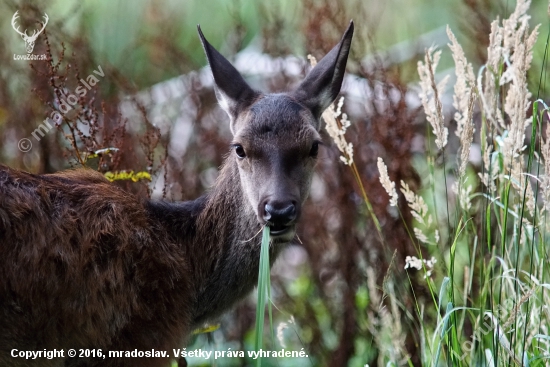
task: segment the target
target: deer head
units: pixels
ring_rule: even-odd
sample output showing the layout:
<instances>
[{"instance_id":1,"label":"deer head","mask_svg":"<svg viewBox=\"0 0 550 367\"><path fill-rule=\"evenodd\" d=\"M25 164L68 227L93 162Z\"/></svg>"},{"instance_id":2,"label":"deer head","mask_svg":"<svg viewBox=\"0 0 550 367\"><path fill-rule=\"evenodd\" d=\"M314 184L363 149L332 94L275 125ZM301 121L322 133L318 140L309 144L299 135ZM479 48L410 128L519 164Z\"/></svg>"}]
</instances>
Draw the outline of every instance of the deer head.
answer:
<instances>
[{"instance_id":1,"label":"deer head","mask_svg":"<svg viewBox=\"0 0 550 367\"><path fill-rule=\"evenodd\" d=\"M44 30L47 24L49 19L46 13L44 15L44 20L42 28L39 32L35 30L31 36L27 35L26 28L24 32L19 31L19 26L16 26L16 20L19 16L17 10L16 13L13 15L11 23L14 30L21 35L26 44L26 49L27 53L32 53L37 38Z\"/></svg>"},{"instance_id":2,"label":"deer head","mask_svg":"<svg viewBox=\"0 0 550 367\"><path fill-rule=\"evenodd\" d=\"M208 43L199 26L198 32L213 74L216 96L221 106L229 115L231 131L233 135L231 159L237 164L243 193L260 223L270 225L272 239L278 242L289 242L295 235L295 225L300 215L301 208L309 193L310 185L321 139L319 134L321 114L336 98L339 93L342 83L354 28L353 21L349 26L338 44L315 66L296 90L288 93L266 94L253 90L229 61Z\"/></svg>"}]
</instances>

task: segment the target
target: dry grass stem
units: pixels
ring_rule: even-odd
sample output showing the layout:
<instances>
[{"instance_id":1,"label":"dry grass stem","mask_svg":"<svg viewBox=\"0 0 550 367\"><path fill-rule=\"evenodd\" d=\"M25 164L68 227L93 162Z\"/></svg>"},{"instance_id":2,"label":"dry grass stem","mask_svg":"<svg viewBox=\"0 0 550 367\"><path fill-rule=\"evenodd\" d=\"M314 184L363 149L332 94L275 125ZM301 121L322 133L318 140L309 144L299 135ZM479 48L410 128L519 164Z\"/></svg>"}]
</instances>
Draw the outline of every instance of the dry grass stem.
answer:
<instances>
[{"instance_id":1,"label":"dry grass stem","mask_svg":"<svg viewBox=\"0 0 550 367\"><path fill-rule=\"evenodd\" d=\"M377 165L380 175L380 181L382 185L390 197L390 206L397 206L398 196L397 191L396 193L395 182L391 181L388 174L387 167L383 162L382 158L378 157Z\"/></svg>"},{"instance_id":2,"label":"dry grass stem","mask_svg":"<svg viewBox=\"0 0 550 367\"><path fill-rule=\"evenodd\" d=\"M456 135L462 140L462 131L466 123L471 123L471 119L473 100L471 95L473 94L476 83L472 65L467 62L463 49L452 32L449 26L447 26L447 33L451 43L449 44L455 65L456 82L454 88L453 105L456 110L454 117L457 123Z\"/></svg>"},{"instance_id":3,"label":"dry grass stem","mask_svg":"<svg viewBox=\"0 0 550 367\"><path fill-rule=\"evenodd\" d=\"M433 132L436 138L435 141L437 148L441 150L447 145L448 130L445 126L444 121L441 101L439 96L444 89L449 78L448 75L436 85L434 74L440 59L441 54L441 50L435 51L432 47L425 52L424 64L419 60L417 67L420 78L420 83L421 91L419 94L427 119L433 128Z\"/></svg>"},{"instance_id":4,"label":"dry grass stem","mask_svg":"<svg viewBox=\"0 0 550 367\"><path fill-rule=\"evenodd\" d=\"M428 207L423 198L414 193L405 182L401 181L401 191L404 195L410 209L411 214L416 221L426 230L432 230L433 220L432 216L429 212ZM413 229L416 238L420 241L427 244L433 244L423 230L416 225ZM439 242L439 233L437 229L434 232L435 243Z\"/></svg>"}]
</instances>

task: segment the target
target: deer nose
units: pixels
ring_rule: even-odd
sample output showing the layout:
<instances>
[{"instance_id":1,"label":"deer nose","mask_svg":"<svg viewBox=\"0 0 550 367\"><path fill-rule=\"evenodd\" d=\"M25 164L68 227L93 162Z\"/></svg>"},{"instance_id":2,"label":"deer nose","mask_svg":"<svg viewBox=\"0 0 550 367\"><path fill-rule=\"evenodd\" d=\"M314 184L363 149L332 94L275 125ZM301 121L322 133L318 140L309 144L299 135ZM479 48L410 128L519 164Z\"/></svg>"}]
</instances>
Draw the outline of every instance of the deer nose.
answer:
<instances>
[{"instance_id":1,"label":"deer nose","mask_svg":"<svg viewBox=\"0 0 550 367\"><path fill-rule=\"evenodd\" d=\"M285 225L289 224L296 219L297 213L296 206L294 202L289 203L291 204L282 205L275 203L266 203L264 208L263 219L267 222L269 222L274 225Z\"/></svg>"}]
</instances>

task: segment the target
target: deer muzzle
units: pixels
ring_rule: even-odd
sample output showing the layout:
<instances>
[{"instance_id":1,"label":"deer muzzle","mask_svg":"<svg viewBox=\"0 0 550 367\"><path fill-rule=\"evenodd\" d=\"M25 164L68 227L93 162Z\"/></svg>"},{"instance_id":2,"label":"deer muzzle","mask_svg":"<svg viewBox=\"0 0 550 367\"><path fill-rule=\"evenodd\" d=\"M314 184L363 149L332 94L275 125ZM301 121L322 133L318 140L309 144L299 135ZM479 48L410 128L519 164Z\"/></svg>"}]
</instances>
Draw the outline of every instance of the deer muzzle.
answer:
<instances>
[{"instance_id":1,"label":"deer muzzle","mask_svg":"<svg viewBox=\"0 0 550 367\"><path fill-rule=\"evenodd\" d=\"M294 201L285 202L269 201L263 206L263 218L267 225L270 227L272 236L281 236L293 231L294 231L295 223L298 217L298 212L297 203Z\"/></svg>"}]
</instances>

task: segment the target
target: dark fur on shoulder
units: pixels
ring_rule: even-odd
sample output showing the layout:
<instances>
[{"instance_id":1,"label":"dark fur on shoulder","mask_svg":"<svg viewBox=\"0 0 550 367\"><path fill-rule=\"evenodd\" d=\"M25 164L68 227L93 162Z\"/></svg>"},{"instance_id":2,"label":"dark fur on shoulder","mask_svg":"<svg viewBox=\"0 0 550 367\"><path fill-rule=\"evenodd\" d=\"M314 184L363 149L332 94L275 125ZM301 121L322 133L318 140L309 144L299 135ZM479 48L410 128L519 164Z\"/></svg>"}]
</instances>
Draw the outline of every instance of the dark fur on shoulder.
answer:
<instances>
[{"instance_id":1,"label":"dark fur on shoulder","mask_svg":"<svg viewBox=\"0 0 550 367\"><path fill-rule=\"evenodd\" d=\"M188 334L192 317L189 298L190 288L187 263L182 248L163 231L159 223L136 198L111 184L99 173L89 170L69 171L61 174L36 176L0 166L0 313L0 366L17 365L19 361L9 356L12 347L21 350L97 348L120 350L147 350L154 348L162 350L182 345L184 336ZM181 210L181 216L192 218L192 211ZM49 365L47 360L41 359L40 365Z\"/></svg>"}]
</instances>

